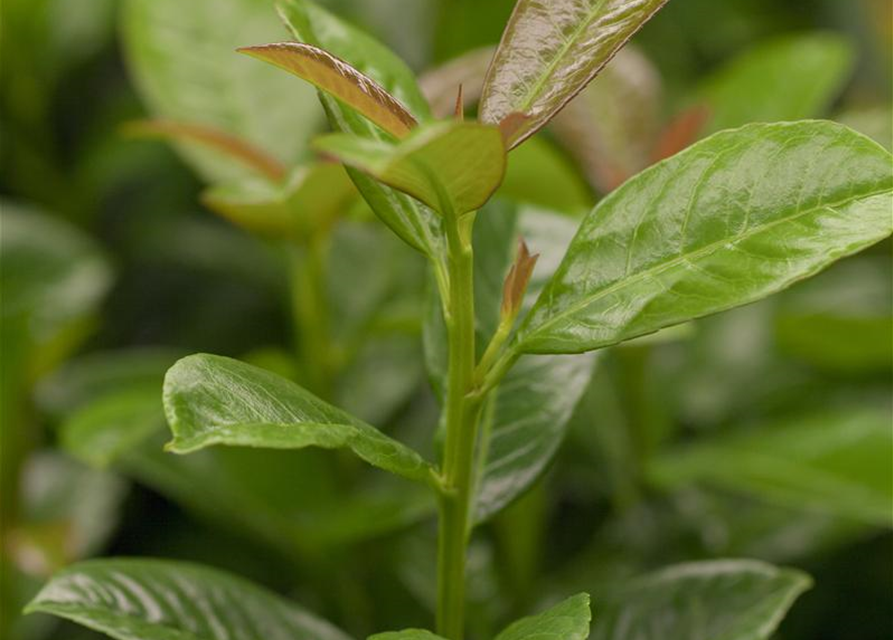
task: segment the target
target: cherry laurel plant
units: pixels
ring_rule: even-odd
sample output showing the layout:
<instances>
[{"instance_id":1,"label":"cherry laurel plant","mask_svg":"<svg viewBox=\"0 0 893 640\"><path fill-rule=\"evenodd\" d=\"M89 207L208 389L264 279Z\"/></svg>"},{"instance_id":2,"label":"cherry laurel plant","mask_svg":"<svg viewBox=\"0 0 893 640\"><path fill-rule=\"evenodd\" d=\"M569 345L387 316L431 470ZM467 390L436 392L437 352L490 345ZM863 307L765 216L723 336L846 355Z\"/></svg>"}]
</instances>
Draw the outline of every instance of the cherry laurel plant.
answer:
<instances>
[{"instance_id":1,"label":"cherry laurel plant","mask_svg":"<svg viewBox=\"0 0 893 640\"><path fill-rule=\"evenodd\" d=\"M508 446L492 439L499 421L549 404L551 396L576 393L568 381L592 364L591 352L769 296L891 235L892 157L877 144L839 124L819 120L754 125L718 132L628 179L582 219L560 263L537 265L537 237L519 239L499 293L484 290L475 275L473 229L505 175L508 154L554 118L668 0L519 0L486 72L476 121L465 121L461 86L452 117L436 119L409 71L385 48L307 0L283 0L278 11L295 41L245 46L240 51L314 84L334 133L317 138L312 146L323 158L341 163L369 207L393 233L427 259L439 302L427 326L425 340L432 380L443 406L437 463L323 399L329 380L318 346L325 343L324 326L306 336L306 360L319 366L305 388L256 366L204 353L183 358L167 372L163 394L166 416L174 437L167 449L181 455L216 445L278 449L346 449L370 464L422 487L436 498L439 513L435 631L409 630L376 634L376 640L461 640L465 634L469 544L475 527L517 498L536 481L555 449L538 450L537 433L521 429ZM343 640L346 634L285 599L217 570L173 562L121 559L78 563L58 573L29 606L30 611L52 613L122 639ZM767 581L774 598L723 638L766 638L809 578L758 563L730 562L711 565L712 590ZM578 594L507 627L496 640L557 639L644 637L618 619L591 619L589 595ZM222 148L273 180L288 181L284 168L216 133L167 122L140 125L142 132L195 140ZM317 164L287 196L294 207L314 198L341 207L340 168L330 162ZM662 584L697 577L682 570L632 585L626 597L661 597ZM211 191L207 203L238 219L247 209L232 206L225 193ZM251 208L254 226L277 229L277 210ZM545 397L536 382L545 369L563 372Z\"/></svg>"}]
</instances>

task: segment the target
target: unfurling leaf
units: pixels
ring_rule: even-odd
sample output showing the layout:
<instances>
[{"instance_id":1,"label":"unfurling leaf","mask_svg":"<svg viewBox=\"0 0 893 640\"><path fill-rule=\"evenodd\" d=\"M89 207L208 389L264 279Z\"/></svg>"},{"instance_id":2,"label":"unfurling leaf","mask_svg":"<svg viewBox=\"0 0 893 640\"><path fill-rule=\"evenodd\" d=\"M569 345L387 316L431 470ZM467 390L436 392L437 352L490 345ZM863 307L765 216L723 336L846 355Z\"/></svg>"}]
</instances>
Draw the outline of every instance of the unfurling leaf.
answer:
<instances>
[{"instance_id":1,"label":"unfurling leaf","mask_svg":"<svg viewBox=\"0 0 893 640\"><path fill-rule=\"evenodd\" d=\"M62 570L48 582L27 607L26 613L46 613L70 620L120 640L201 640L224 637L233 640L349 640L348 636L338 629L278 595L252 583L222 571L189 563L173 561L124 559L107 559L82 562Z\"/></svg>"},{"instance_id":2,"label":"unfurling leaf","mask_svg":"<svg viewBox=\"0 0 893 640\"><path fill-rule=\"evenodd\" d=\"M608 346L668 326L758 300L818 271L838 259L864 249L890 235L893 176L890 154L871 140L835 123L811 121L750 126L720 133L637 175L605 199L585 218L562 263L517 332L515 349L531 353L576 353Z\"/></svg>"},{"instance_id":3,"label":"unfurling leaf","mask_svg":"<svg viewBox=\"0 0 893 640\"><path fill-rule=\"evenodd\" d=\"M312 446L329 449L348 448L370 464L412 480L430 484L435 483L435 471L416 452L349 414L326 403L294 383L267 371L229 358L198 353L178 361L166 374L164 386L165 412L175 438L167 448L177 453L187 453L217 444L282 449L297 449Z\"/></svg>"},{"instance_id":4,"label":"unfurling leaf","mask_svg":"<svg viewBox=\"0 0 893 640\"><path fill-rule=\"evenodd\" d=\"M403 105L376 82L339 58L316 46L294 42L285 42L257 46L241 47L238 51L277 66L309 82L319 89L340 100L395 137L405 137L417 124L416 119Z\"/></svg>"},{"instance_id":5,"label":"unfurling leaf","mask_svg":"<svg viewBox=\"0 0 893 640\"><path fill-rule=\"evenodd\" d=\"M543 126L595 77L614 55L668 0L518 0L487 74L481 100L480 120L497 125L514 111L527 115L530 119L514 132L508 143L509 148L516 146Z\"/></svg>"},{"instance_id":6,"label":"unfurling leaf","mask_svg":"<svg viewBox=\"0 0 893 640\"><path fill-rule=\"evenodd\" d=\"M504 281L501 309L502 318L512 318L516 317L522 305L527 286L538 258L539 254L531 255L526 244L523 239L519 239L517 255Z\"/></svg>"},{"instance_id":7,"label":"unfurling leaf","mask_svg":"<svg viewBox=\"0 0 893 640\"><path fill-rule=\"evenodd\" d=\"M284 178L287 169L279 160L247 141L217 128L191 123L168 120L146 120L127 123L121 128L124 134L132 137L161 138L179 142L193 142L227 156L271 180L275 182Z\"/></svg>"},{"instance_id":8,"label":"unfurling leaf","mask_svg":"<svg viewBox=\"0 0 893 640\"><path fill-rule=\"evenodd\" d=\"M566 600L539 614L521 619L511 624L497 636L495 640L585 640L589 636L591 616L589 594L581 593Z\"/></svg>"},{"instance_id":9,"label":"unfurling leaf","mask_svg":"<svg viewBox=\"0 0 893 640\"><path fill-rule=\"evenodd\" d=\"M319 138L313 143L317 151L365 173L390 186L410 195L444 215L461 214L478 209L487 201L502 181L505 170L505 153L499 129L486 125L453 121L432 123L419 128L407 139L397 144L360 138L351 135L335 134Z\"/></svg>"}]
</instances>

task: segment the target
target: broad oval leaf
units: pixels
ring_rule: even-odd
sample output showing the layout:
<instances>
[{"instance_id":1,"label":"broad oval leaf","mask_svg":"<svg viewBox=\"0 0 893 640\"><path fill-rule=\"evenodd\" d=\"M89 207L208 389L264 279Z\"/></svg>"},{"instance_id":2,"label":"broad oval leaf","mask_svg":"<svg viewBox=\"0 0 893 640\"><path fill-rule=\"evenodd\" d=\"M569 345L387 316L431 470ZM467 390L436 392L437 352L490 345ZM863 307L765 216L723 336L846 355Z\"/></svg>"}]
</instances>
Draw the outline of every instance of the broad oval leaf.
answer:
<instances>
[{"instance_id":1,"label":"broad oval leaf","mask_svg":"<svg viewBox=\"0 0 893 640\"><path fill-rule=\"evenodd\" d=\"M256 46L242 47L238 51L281 68L309 82L318 88L341 101L396 137L405 137L417 124L416 119L403 105L376 82L348 64L324 50L309 44L290 42L283 42Z\"/></svg>"},{"instance_id":2,"label":"broad oval leaf","mask_svg":"<svg viewBox=\"0 0 893 640\"><path fill-rule=\"evenodd\" d=\"M374 80L423 122L430 118L427 102L418 87L411 71L399 58L379 42L319 7L309 0L282 0L278 5L280 16L291 33L299 41L323 48ZM396 234L408 244L436 262L443 262L445 253L441 221L435 213L411 198L353 169L348 169L348 173L362 195L377 216ZM388 134L352 109L324 93L319 96L331 125L336 131L374 140L390 140Z\"/></svg>"},{"instance_id":3,"label":"broad oval leaf","mask_svg":"<svg viewBox=\"0 0 893 640\"><path fill-rule=\"evenodd\" d=\"M750 126L717 134L636 176L604 200L585 218L553 280L546 287L516 336L516 349L527 353L572 353L601 348L695 318L752 302L813 274L839 258L858 251L890 235L893 170L889 153L868 139L835 123L811 121Z\"/></svg>"},{"instance_id":4,"label":"broad oval leaf","mask_svg":"<svg viewBox=\"0 0 893 640\"><path fill-rule=\"evenodd\" d=\"M221 571L185 562L129 559L108 559L82 562L60 571L49 581L27 607L26 613L45 613L65 618L120 640L207 640L224 637L233 640L349 640L348 636L335 627L280 596L250 582Z\"/></svg>"},{"instance_id":5,"label":"broad oval leaf","mask_svg":"<svg viewBox=\"0 0 893 640\"><path fill-rule=\"evenodd\" d=\"M530 117L510 139L510 147L514 147L542 127L594 78L616 53L668 0L519 0L506 28L487 75L481 100L480 120L497 124L512 113L519 112Z\"/></svg>"},{"instance_id":6,"label":"broad oval leaf","mask_svg":"<svg viewBox=\"0 0 893 640\"><path fill-rule=\"evenodd\" d=\"M177 453L188 453L214 444L284 449L297 449L313 446L329 449L350 448L354 453L374 466L415 481L431 484L436 482L434 469L415 452L369 425L326 403L294 383L267 371L229 358L197 353L183 359L173 366L165 378L164 391L165 412L174 436L167 448Z\"/></svg>"},{"instance_id":7,"label":"broad oval leaf","mask_svg":"<svg viewBox=\"0 0 893 640\"><path fill-rule=\"evenodd\" d=\"M317 151L372 176L388 185L412 196L443 215L463 214L480 208L500 185L505 172L505 152L501 134L498 128L476 123L452 122L437 122L420 127L407 139L396 145L345 134L335 134L316 139L313 144Z\"/></svg>"},{"instance_id":8,"label":"broad oval leaf","mask_svg":"<svg viewBox=\"0 0 893 640\"><path fill-rule=\"evenodd\" d=\"M497 635L496 640L585 640L589 637L591 617L590 598L588 594L582 593L571 597L539 614L523 618L513 623Z\"/></svg>"},{"instance_id":9,"label":"broad oval leaf","mask_svg":"<svg viewBox=\"0 0 893 640\"><path fill-rule=\"evenodd\" d=\"M310 87L294 81L275 69L267 68L234 53L235 48L248 42L262 42L274 39L282 33L269 1L263 0L191 0L186 4L176 0L128 0L124 4L122 33L128 67L140 93L154 116L216 129L257 147L289 167L305 155L307 142L323 123ZM207 181L230 180L252 175L243 164L201 145L177 142L177 148Z\"/></svg>"},{"instance_id":10,"label":"broad oval leaf","mask_svg":"<svg viewBox=\"0 0 893 640\"><path fill-rule=\"evenodd\" d=\"M676 487L698 482L752 495L770 502L850 518L870 525L893 528L893 515L889 506L893 501L893 475L890 468L890 452L893 448L889 408L873 409L854 407L845 412L838 410L779 421L757 428L707 439L683 449L665 453L652 462L649 474L654 481L665 487Z\"/></svg>"},{"instance_id":11,"label":"broad oval leaf","mask_svg":"<svg viewBox=\"0 0 893 640\"><path fill-rule=\"evenodd\" d=\"M720 560L672 566L636 580L613 592L606 598L597 598L591 640L665 640L671 638L690 640L765 640L771 636L796 598L811 586L811 579L800 571L777 568L761 562L744 560Z\"/></svg>"}]
</instances>

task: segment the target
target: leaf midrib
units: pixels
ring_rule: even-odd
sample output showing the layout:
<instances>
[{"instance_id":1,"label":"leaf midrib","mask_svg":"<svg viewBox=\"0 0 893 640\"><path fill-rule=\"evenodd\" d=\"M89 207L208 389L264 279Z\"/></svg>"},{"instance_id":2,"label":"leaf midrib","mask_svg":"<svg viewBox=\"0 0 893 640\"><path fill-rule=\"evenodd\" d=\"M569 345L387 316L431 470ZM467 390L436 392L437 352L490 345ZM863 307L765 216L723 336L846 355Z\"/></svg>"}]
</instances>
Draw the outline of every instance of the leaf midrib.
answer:
<instances>
[{"instance_id":1,"label":"leaf midrib","mask_svg":"<svg viewBox=\"0 0 893 640\"><path fill-rule=\"evenodd\" d=\"M694 251L680 254L668 261L642 271L630 277L622 279L558 313L537 327L517 342L515 349L529 341L530 337L541 333L558 322L569 317L604 297L674 267L710 254L729 242L739 243L774 227L791 222L801 217L815 213L823 209L835 209L857 202L893 192L890 187L876 191L813 207L753 228L741 234L714 241Z\"/></svg>"}]
</instances>

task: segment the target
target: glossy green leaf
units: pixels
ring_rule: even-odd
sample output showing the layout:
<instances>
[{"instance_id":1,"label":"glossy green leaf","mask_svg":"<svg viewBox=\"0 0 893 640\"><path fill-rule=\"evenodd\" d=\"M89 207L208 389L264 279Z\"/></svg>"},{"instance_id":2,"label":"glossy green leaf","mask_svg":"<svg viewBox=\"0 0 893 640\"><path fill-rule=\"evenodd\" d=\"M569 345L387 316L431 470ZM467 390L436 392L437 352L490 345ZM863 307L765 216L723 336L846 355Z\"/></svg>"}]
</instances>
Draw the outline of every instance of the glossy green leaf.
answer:
<instances>
[{"instance_id":1,"label":"glossy green leaf","mask_svg":"<svg viewBox=\"0 0 893 640\"><path fill-rule=\"evenodd\" d=\"M282 0L278 5L280 15L289 30L298 41L320 47L348 63L363 74L371 78L423 122L430 118L427 102L418 87L412 73L402 61L382 44L361 31L349 25L309 0ZM404 241L435 261L443 261L444 247L440 220L434 212L404 194L390 188L356 170L348 169L349 175L376 215ZM324 93L318 94L331 124L336 131L379 141L389 141L390 136L360 114Z\"/></svg>"},{"instance_id":2,"label":"glossy green leaf","mask_svg":"<svg viewBox=\"0 0 893 640\"><path fill-rule=\"evenodd\" d=\"M239 48L240 52L283 69L307 81L361 114L395 137L404 138L417 124L416 119L403 105L369 77L322 49L305 43L284 42Z\"/></svg>"},{"instance_id":3,"label":"glossy green leaf","mask_svg":"<svg viewBox=\"0 0 893 640\"><path fill-rule=\"evenodd\" d=\"M479 209L500 185L505 172L505 152L499 128L474 123L454 122L437 122L420 127L407 139L396 145L345 134L335 134L316 139L313 146L317 151L363 172L392 187L410 195L443 215L458 215Z\"/></svg>"},{"instance_id":4,"label":"glossy green leaf","mask_svg":"<svg viewBox=\"0 0 893 640\"><path fill-rule=\"evenodd\" d=\"M844 39L836 35L821 33L811 33L777 39L750 49L708 78L696 92L694 100L707 106L709 113L708 132L741 126L753 122L769 122L793 120L822 116L840 91L852 70L855 56L852 46Z\"/></svg>"},{"instance_id":5,"label":"glossy green leaf","mask_svg":"<svg viewBox=\"0 0 893 640\"><path fill-rule=\"evenodd\" d=\"M663 640L669 638L684 638L688 640L767 640L775 631L781 620L798 596L810 587L811 579L797 570L781 569L760 562L743 560L720 560L672 566L636 580L615 591L606 599L596 599L594 610L594 624L590 640Z\"/></svg>"},{"instance_id":6,"label":"glossy green leaf","mask_svg":"<svg viewBox=\"0 0 893 640\"><path fill-rule=\"evenodd\" d=\"M215 185L205 190L201 197L203 204L238 225L250 231L278 238L288 237L295 238L324 226L334 218L343 214L355 197L356 192L341 167L326 163L316 163L300 168L292 172L284 184L280 185L261 178L252 178Z\"/></svg>"},{"instance_id":7,"label":"glossy green leaf","mask_svg":"<svg viewBox=\"0 0 893 640\"><path fill-rule=\"evenodd\" d=\"M516 348L523 353L573 353L600 348L694 318L753 302L813 274L839 258L858 251L890 235L893 174L889 154L873 142L838 124L814 121L750 126L716 135L639 174L600 203L583 222L555 276L543 292L516 336Z\"/></svg>"},{"instance_id":8,"label":"glossy green leaf","mask_svg":"<svg viewBox=\"0 0 893 640\"><path fill-rule=\"evenodd\" d=\"M267 68L233 52L237 47L247 43L271 41L283 33L270 4L265 0L194 0L185 5L177 0L127 0L123 14L123 39L129 70L153 116L213 128L243 140L290 166L306 155L307 141L322 123L311 87L295 81L273 68ZM244 165L200 145L179 143L177 147L205 179L214 182L252 175Z\"/></svg>"},{"instance_id":9,"label":"glossy green leaf","mask_svg":"<svg viewBox=\"0 0 893 640\"><path fill-rule=\"evenodd\" d=\"M592 80L622 46L665 4L667 0L553 0L547 3L540 0L519 0L506 28L487 75L481 100L480 118L483 122L499 123L510 114L518 112L531 117L509 140L510 147L516 146L543 126Z\"/></svg>"},{"instance_id":10,"label":"glossy green leaf","mask_svg":"<svg viewBox=\"0 0 893 640\"><path fill-rule=\"evenodd\" d=\"M662 486L675 486L699 482L748 493L773 502L796 507L806 507L875 525L893 527L893 514L889 508L893 497L893 474L888 461L893 447L889 411L885 408L872 410L859 407L843 412L838 410L780 421L754 429L707 439L683 449L669 452L654 461L649 475Z\"/></svg>"},{"instance_id":11,"label":"glossy green leaf","mask_svg":"<svg viewBox=\"0 0 893 640\"><path fill-rule=\"evenodd\" d=\"M28 606L27 613L45 613L65 618L120 640L206 640L223 637L235 640L349 640L343 632L280 596L240 578L218 570L183 562L129 559L109 559L88 561L73 565L56 574Z\"/></svg>"},{"instance_id":12,"label":"glossy green leaf","mask_svg":"<svg viewBox=\"0 0 893 640\"><path fill-rule=\"evenodd\" d=\"M581 593L562 602L539 614L520 619L510 625L496 636L496 640L586 640L589 636L591 616L590 599L589 594Z\"/></svg>"},{"instance_id":13,"label":"glossy green leaf","mask_svg":"<svg viewBox=\"0 0 893 640\"><path fill-rule=\"evenodd\" d=\"M369 637L368 640L444 640L443 638L427 630L415 629L407 629L405 630L379 633Z\"/></svg>"},{"instance_id":14,"label":"glossy green leaf","mask_svg":"<svg viewBox=\"0 0 893 640\"><path fill-rule=\"evenodd\" d=\"M346 447L371 464L409 479L427 483L435 482L433 468L416 453L372 427L319 399L297 385L270 372L225 357L197 354L180 360L166 375L164 389L165 412L175 438L167 447L176 453L186 453L216 444L283 449L297 449L313 446L329 449Z\"/></svg>"}]
</instances>

